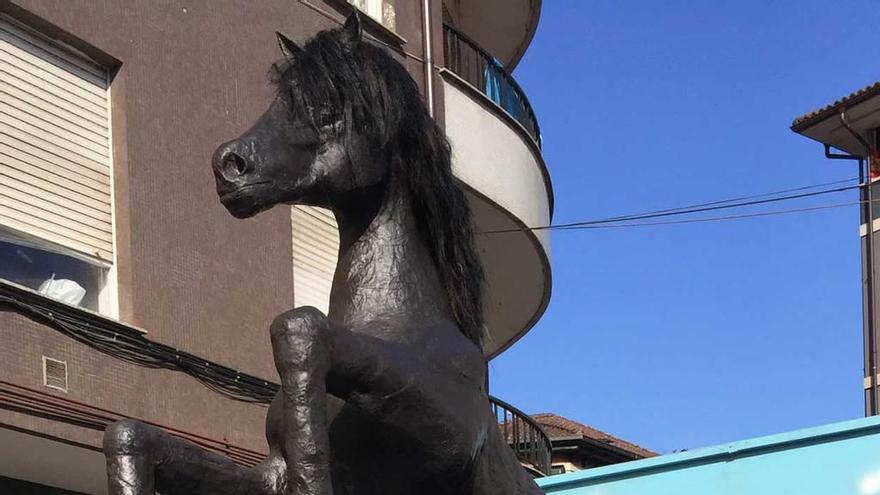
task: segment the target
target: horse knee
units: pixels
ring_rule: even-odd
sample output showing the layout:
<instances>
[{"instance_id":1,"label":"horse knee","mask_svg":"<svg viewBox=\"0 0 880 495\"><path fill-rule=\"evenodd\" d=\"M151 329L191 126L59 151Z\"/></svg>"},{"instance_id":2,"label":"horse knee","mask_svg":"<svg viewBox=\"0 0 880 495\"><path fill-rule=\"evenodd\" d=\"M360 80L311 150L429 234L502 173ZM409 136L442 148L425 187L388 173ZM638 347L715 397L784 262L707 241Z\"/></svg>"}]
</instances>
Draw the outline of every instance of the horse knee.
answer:
<instances>
[{"instance_id":1,"label":"horse knee","mask_svg":"<svg viewBox=\"0 0 880 495\"><path fill-rule=\"evenodd\" d=\"M326 336L326 316L319 310L310 306L303 306L283 313L274 319L270 327L270 332L273 348L288 348L292 346L303 349L313 346L323 340Z\"/></svg>"},{"instance_id":2,"label":"horse knee","mask_svg":"<svg viewBox=\"0 0 880 495\"><path fill-rule=\"evenodd\" d=\"M106 429L103 438L103 449L106 455L129 455L146 453L153 439L154 433L154 428L136 420L126 419L110 424Z\"/></svg>"},{"instance_id":3,"label":"horse knee","mask_svg":"<svg viewBox=\"0 0 880 495\"><path fill-rule=\"evenodd\" d=\"M276 455L272 455L256 468L256 473L260 490L258 492L264 495L284 495L288 484L287 471L287 465L283 457Z\"/></svg>"}]
</instances>

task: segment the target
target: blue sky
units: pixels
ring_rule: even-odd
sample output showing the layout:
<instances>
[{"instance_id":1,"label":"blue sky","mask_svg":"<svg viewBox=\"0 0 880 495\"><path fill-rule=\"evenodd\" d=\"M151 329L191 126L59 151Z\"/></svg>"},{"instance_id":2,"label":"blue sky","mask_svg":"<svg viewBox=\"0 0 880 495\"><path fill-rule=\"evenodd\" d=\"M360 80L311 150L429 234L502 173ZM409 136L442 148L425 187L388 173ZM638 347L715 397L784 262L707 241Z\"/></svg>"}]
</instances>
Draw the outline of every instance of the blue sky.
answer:
<instances>
[{"instance_id":1,"label":"blue sky","mask_svg":"<svg viewBox=\"0 0 880 495\"><path fill-rule=\"evenodd\" d=\"M661 452L699 447L862 416L861 312L857 205L844 208L755 219L674 226L559 232L552 234L553 296L543 319L520 342L490 364L492 393L530 413L550 411L575 419ZM855 163L824 160L821 146L788 130L793 118L880 79L880 12L875 1L682 1L544 0L540 25L531 47L514 74L532 102L542 127L545 157L554 182L557 223L640 212L856 177ZM857 192L850 192L758 208L753 211L856 201Z\"/></svg>"}]
</instances>

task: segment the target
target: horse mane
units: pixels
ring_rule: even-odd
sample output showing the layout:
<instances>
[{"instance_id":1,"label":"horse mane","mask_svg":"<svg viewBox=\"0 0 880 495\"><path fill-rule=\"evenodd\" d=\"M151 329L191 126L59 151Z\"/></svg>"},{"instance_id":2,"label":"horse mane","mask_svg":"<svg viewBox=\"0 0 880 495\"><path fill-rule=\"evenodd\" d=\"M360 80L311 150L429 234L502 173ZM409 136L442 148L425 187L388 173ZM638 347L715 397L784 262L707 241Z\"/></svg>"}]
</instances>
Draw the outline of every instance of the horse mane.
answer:
<instances>
[{"instance_id":1,"label":"horse mane","mask_svg":"<svg viewBox=\"0 0 880 495\"><path fill-rule=\"evenodd\" d=\"M341 131L348 139L355 132L367 141L371 159L386 159L391 165L391 173L406 190L420 233L430 252L453 314L463 334L481 348L484 331L482 295L485 274L474 246L470 209L465 195L452 173L450 146L444 133L429 114L418 87L406 69L385 50L351 37L344 29L321 31L292 57L273 65L270 75L279 90L292 98L296 108L302 109L314 127L320 129L340 120L343 124ZM360 156L350 150L349 157Z\"/></svg>"}]
</instances>

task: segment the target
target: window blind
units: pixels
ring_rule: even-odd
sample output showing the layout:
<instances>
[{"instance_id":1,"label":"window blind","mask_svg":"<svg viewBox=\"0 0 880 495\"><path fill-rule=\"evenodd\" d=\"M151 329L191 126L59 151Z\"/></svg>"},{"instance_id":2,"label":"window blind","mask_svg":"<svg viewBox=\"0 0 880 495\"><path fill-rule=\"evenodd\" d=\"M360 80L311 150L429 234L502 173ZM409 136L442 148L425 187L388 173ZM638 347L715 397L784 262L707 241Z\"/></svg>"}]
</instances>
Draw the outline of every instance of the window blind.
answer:
<instances>
[{"instance_id":1,"label":"window blind","mask_svg":"<svg viewBox=\"0 0 880 495\"><path fill-rule=\"evenodd\" d=\"M293 251L294 306L298 307L307 305L316 307L326 313L328 311L330 290L338 256L339 242L338 228L333 214L329 210L304 206L294 206L291 211Z\"/></svg>"},{"instance_id":2,"label":"window blind","mask_svg":"<svg viewBox=\"0 0 880 495\"><path fill-rule=\"evenodd\" d=\"M108 71L71 51L5 18L0 17L0 224L109 264L113 260L108 83Z\"/></svg>"}]
</instances>

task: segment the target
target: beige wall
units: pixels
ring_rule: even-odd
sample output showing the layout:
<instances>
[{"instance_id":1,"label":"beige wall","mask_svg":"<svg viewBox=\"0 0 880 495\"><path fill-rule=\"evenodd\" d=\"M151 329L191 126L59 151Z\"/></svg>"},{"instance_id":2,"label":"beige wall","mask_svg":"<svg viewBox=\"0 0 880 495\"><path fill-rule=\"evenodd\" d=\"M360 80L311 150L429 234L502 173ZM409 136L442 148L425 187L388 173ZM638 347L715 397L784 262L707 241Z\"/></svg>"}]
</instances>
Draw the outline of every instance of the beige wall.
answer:
<instances>
[{"instance_id":1,"label":"beige wall","mask_svg":"<svg viewBox=\"0 0 880 495\"><path fill-rule=\"evenodd\" d=\"M447 73L443 84L445 97L446 129L453 148L453 165L456 176L473 188L481 192L530 227L547 225L550 220L549 185L542 157L524 130L517 129L518 125L485 98L462 88L466 83ZM545 249L549 252L549 232L537 230L536 235Z\"/></svg>"}]
</instances>

